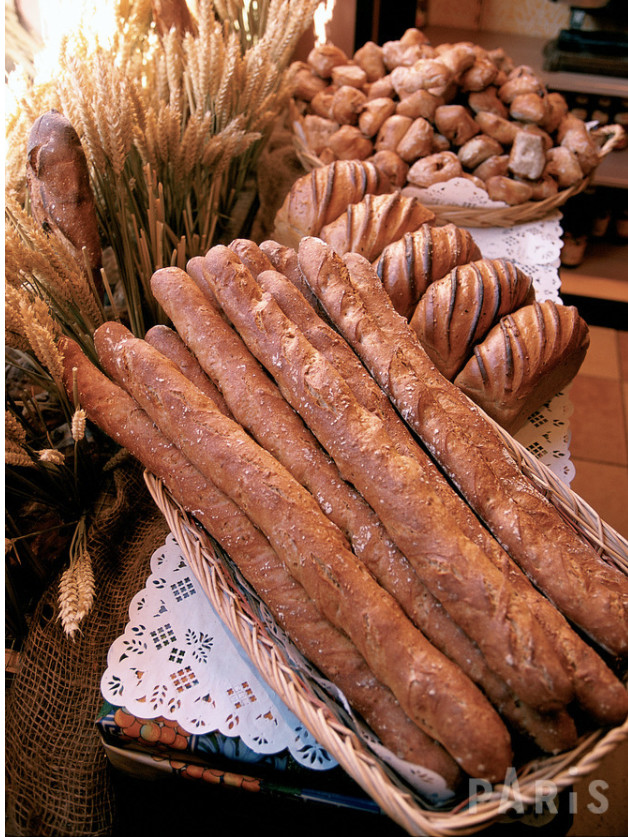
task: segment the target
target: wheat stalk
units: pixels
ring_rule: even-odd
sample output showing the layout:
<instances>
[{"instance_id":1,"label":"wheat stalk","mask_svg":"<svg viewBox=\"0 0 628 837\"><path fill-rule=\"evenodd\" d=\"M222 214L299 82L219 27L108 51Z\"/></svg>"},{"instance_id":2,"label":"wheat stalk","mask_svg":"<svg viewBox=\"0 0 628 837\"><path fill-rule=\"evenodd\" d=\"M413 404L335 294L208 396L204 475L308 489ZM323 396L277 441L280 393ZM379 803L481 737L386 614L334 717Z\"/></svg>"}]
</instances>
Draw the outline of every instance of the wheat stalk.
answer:
<instances>
[{"instance_id":1,"label":"wheat stalk","mask_svg":"<svg viewBox=\"0 0 628 837\"><path fill-rule=\"evenodd\" d=\"M81 518L76 528L70 548L70 564L62 574L59 584L59 618L65 632L72 639L79 629L80 623L89 613L93 603L95 591L95 582L91 557L87 547L87 536L85 518Z\"/></svg>"}]
</instances>

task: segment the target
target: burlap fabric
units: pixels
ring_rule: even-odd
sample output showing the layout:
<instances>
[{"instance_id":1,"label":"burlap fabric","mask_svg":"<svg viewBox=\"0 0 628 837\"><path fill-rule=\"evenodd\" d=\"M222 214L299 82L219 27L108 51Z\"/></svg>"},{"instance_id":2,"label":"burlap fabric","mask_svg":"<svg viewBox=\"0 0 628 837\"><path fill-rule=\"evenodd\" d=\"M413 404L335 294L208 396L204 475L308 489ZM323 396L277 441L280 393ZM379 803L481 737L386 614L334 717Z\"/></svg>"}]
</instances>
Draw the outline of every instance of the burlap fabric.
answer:
<instances>
[{"instance_id":1,"label":"burlap fabric","mask_svg":"<svg viewBox=\"0 0 628 837\"><path fill-rule=\"evenodd\" d=\"M168 526L147 492L139 464L129 459L111 471L108 488L101 497L89 530L89 551L92 556L96 586L95 602L74 640L65 635L58 617L58 584L54 582L38 604L21 656L19 667L6 698L6 833L12 837L46 837L50 835L104 835L112 833L115 811L110 772L94 721L101 706L100 678L106 666L107 648L125 628L131 598L143 587L150 570L150 556L166 537Z\"/></svg>"}]
</instances>

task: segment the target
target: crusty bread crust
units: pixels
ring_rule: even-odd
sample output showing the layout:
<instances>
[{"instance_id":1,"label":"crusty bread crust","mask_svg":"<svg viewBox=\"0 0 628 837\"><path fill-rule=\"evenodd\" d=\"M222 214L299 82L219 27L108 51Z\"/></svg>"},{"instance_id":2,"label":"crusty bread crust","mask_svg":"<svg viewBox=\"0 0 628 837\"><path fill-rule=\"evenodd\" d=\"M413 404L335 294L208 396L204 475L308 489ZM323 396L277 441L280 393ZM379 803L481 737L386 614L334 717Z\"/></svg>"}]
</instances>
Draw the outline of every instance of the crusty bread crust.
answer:
<instances>
[{"instance_id":1,"label":"crusty bread crust","mask_svg":"<svg viewBox=\"0 0 628 837\"><path fill-rule=\"evenodd\" d=\"M286 318L273 300L263 295L247 270L239 269L229 248L213 247L206 256L215 296L245 341L278 380L287 399L298 410L336 462L345 479L357 487L385 525L391 537L416 570L422 580L458 623L480 646L488 662L523 700L538 708L553 709L569 701L572 692L565 673L534 618L509 589L507 581L484 554L463 532L432 489L416 461L398 454L380 421L361 407L341 377Z\"/></svg>"}]
</instances>

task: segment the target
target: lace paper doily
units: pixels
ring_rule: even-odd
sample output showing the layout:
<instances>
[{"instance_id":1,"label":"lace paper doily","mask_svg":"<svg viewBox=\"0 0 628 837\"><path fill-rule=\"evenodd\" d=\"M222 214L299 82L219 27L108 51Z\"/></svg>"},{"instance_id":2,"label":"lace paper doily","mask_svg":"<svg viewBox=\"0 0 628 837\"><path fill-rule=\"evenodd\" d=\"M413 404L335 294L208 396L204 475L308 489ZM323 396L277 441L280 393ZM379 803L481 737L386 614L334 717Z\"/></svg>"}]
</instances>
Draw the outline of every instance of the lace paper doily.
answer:
<instances>
[{"instance_id":1,"label":"lace paper doily","mask_svg":"<svg viewBox=\"0 0 628 837\"><path fill-rule=\"evenodd\" d=\"M329 769L337 764L263 681L239 644L223 624L186 562L173 536L169 534L165 543L151 558L151 572L144 589L133 598L129 610L130 619L123 634L115 640L108 652L108 664L101 680L101 695L112 704L125 707L130 713L143 718L174 718L186 731L197 735L212 732L238 738L259 754L275 754L288 750L296 762L313 769Z\"/></svg>"}]
</instances>

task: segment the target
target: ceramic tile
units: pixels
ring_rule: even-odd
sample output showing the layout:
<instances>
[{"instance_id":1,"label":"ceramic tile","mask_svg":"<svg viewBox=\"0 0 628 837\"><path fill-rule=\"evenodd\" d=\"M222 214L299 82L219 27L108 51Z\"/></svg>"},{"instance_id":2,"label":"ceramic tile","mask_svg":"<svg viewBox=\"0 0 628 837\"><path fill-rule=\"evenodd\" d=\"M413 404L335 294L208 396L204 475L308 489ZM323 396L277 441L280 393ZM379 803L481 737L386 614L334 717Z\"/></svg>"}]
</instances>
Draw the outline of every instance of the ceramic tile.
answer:
<instances>
[{"instance_id":1,"label":"ceramic tile","mask_svg":"<svg viewBox=\"0 0 628 837\"><path fill-rule=\"evenodd\" d=\"M567 837L625 837L628 818L628 741L622 745L607 755L598 769L573 787L570 798L571 809L574 814L574 820Z\"/></svg>"},{"instance_id":2,"label":"ceramic tile","mask_svg":"<svg viewBox=\"0 0 628 837\"><path fill-rule=\"evenodd\" d=\"M610 526L622 535L628 538L628 468L605 463L594 462L572 456L571 460L575 467L575 475L570 484L570 488L592 507L599 516Z\"/></svg>"},{"instance_id":3,"label":"ceramic tile","mask_svg":"<svg viewBox=\"0 0 628 837\"><path fill-rule=\"evenodd\" d=\"M572 458L580 458L588 460L626 466L628 462L626 432L624 416L622 387L619 381L586 375L579 373L573 381L569 391L573 411L570 421L571 434L570 449Z\"/></svg>"},{"instance_id":4,"label":"ceramic tile","mask_svg":"<svg viewBox=\"0 0 628 837\"><path fill-rule=\"evenodd\" d=\"M579 374L589 375L618 380L620 375L618 334L615 330L599 326L589 326L590 345L580 370Z\"/></svg>"},{"instance_id":5,"label":"ceramic tile","mask_svg":"<svg viewBox=\"0 0 628 837\"><path fill-rule=\"evenodd\" d=\"M617 331L619 355L620 369L620 375L623 380L628 381L628 331Z\"/></svg>"}]
</instances>

